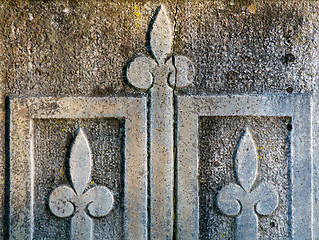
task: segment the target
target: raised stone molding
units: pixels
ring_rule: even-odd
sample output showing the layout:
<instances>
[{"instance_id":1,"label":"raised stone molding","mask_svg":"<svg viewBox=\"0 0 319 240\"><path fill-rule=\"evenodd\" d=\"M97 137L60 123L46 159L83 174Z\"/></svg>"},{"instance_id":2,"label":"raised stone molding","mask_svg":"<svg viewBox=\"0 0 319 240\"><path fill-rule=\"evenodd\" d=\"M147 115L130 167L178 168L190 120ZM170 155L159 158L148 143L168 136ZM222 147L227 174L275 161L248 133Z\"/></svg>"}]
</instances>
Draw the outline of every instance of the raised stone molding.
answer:
<instances>
[{"instance_id":1,"label":"raised stone molding","mask_svg":"<svg viewBox=\"0 0 319 240\"><path fill-rule=\"evenodd\" d=\"M35 214L34 209L34 184L35 180L34 145L34 121L38 119L73 119L116 118L125 120L125 161L124 168L125 173L124 184L124 233L125 239L147 239L147 150L146 133L147 129L146 122L146 100L142 98L125 97L119 98L102 98L70 97L60 98L45 97L41 98L10 98L10 157L11 161L10 185L11 189L10 196L10 239L33 239L34 221ZM99 209L100 205L88 204L88 211L93 216L98 216L106 214L111 206L111 195L105 187L100 186L90 189L81 196L89 176L91 163L89 150L88 146L81 148L87 144L83 135L80 130L80 134L76 140L71 153L72 157L70 168L74 190L67 186L62 186L51 194L50 207L54 214L62 217L73 213L73 209L67 202L66 212L62 213L55 207L59 207L55 193L67 199L73 195L75 190L77 197L73 198L76 207L91 202L92 197L96 197L102 201L107 200L103 209ZM90 219L83 211L78 214L77 209L72 219L72 226L84 227L74 231L78 232L90 228ZM86 169L79 169L79 159L75 160L80 151L87 156L86 161L81 163ZM85 219L80 225L74 224ZM91 235L86 235L89 239Z\"/></svg>"},{"instance_id":2,"label":"raised stone molding","mask_svg":"<svg viewBox=\"0 0 319 240\"><path fill-rule=\"evenodd\" d=\"M147 46L150 51L151 58L143 56L139 56L133 59L129 64L127 70L127 78L130 84L139 89L148 90L149 98L149 113L150 127L149 131L150 153L150 230L151 239L172 239L173 235L173 210L174 166L174 89L184 87L188 85L193 81L195 71L192 62L187 58L183 56L171 56L173 41L173 29L165 8L163 5L158 7L150 24L149 29L149 33Z\"/></svg>"},{"instance_id":3,"label":"raised stone molding","mask_svg":"<svg viewBox=\"0 0 319 240\"><path fill-rule=\"evenodd\" d=\"M199 135L198 122L200 117L227 116L290 116L292 120L291 141L291 154L290 158L291 170L289 178L291 183L290 186L291 197L289 217L291 223L292 239L311 239L312 234L310 225L309 224L312 220L312 211L310 207L312 203L311 184L311 171L312 167L311 156L311 140L309 137L311 133L311 107L310 103L311 99L311 95L287 95L245 96L236 95L232 96L178 96L177 163L177 178L178 184L177 207L177 239L199 239L199 197L198 168L199 157L198 142ZM224 191L235 190L244 194L252 186L244 183L253 181L254 177L254 171L248 170L243 171L250 174L250 177L241 175L238 180L246 190L245 192L239 185L232 184L224 188ZM264 209L257 207L256 211L262 214L269 213L270 209L273 209L276 201L272 201L272 207ZM236 215L238 209L228 212L231 209L222 207L224 212ZM269 193L273 192L272 188L267 187L261 184ZM224 199L223 189L220 194L220 198ZM243 203L253 203L252 199ZM247 216L255 217L255 213ZM237 167L237 172L240 168L240 163ZM222 202L218 201L221 207ZM277 199L272 196L272 200ZM242 207L248 206L243 204ZM239 229L243 229L242 225Z\"/></svg>"},{"instance_id":4,"label":"raised stone molding","mask_svg":"<svg viewBox=\"0 0 319 240\"><path fill-rule=\"evenodd\" d=\"M106 215L111 211L113 204L113 195L108 188L101 186L96 186L85 192L84 191L90 179L92 164L92 156L90 147L87 139L82 129L79 130L72 146L69 162L69 169L72 181L73 188L64 185L57 188L50 194L49 207L53 214L59 217L68 217L73 214L71 221L71 239L75 240L80 239L86 240L93 239L93 222L90 217L102 217ZM90 216L86 214L86 208L88 212Z\"/></svg>"},{"instance_id":5,"label":"raised stone molding","mask_svg":"<svg viewBox=\"0 0 319 240\"><path fill-rule=\"evenodd\" d=\"M232 216L237 216L236 221L236 233L235 235L236 239L257 239L258 217L256 214L265 215L271 214L276 208L278 204L278 195L275 189L272 185L265 183L258 184L255 188L258 167L256 147L253 141L248 127L240 140L238 148L235 155L235 166L237 179L240 185L232 183L221 189L217 197L217 203L219 208L225 215Z\"/></svg>"}]
</instances>

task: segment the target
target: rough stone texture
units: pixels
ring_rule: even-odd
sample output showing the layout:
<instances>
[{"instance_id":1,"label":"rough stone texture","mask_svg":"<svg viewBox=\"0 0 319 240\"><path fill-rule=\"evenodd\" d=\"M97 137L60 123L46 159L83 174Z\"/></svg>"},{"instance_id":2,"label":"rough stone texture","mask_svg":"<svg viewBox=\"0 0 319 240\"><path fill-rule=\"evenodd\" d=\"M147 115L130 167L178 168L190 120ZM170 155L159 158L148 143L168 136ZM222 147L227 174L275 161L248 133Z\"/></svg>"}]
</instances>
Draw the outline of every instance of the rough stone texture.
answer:
<instances>
[{"instance_id":1,"label":"rough stone texture","mask_svg":"<svg viewBox=\"0 0 319 240\"><path fill-rule=\"evenodd\" d=\"M258 233L260 239L289 239L289 229L288 224L290 220L288 213L290 208L289 184L290 164L288 157L290 153L290 145L289 132L286 127L291 123L288 117L253 117L202 117L200 123L200 141L199 182L200 188L199 192L200 198L200 239L234 239L234 218L222 214L216 206L216 196L219 190L224 186L230 183L236 183L234 167L234 151L243 130L248 126L257 147L259 170L257 175L256 184L263 181L274 185L278 192L280 201L279 206L274 213L266 217L259 216Z\"/></svg>"},{"instance_id":2,"label":"rough stone texture","mask_svg":"<svg viewBox=\"0 0 319 240\"><path fill-rule=\"evenodd\" d=\"M318 24L317 2L291 1L230 1L193 1L179 5L177 18L176 51L181 51L193 60L197 69L196 79L189 91L193 93L235 94L248 93L276 93L307 92L313 89L314 81L317 76L316 68L317 48L313 38Z\"/></svg>"},{"instance_id":3,"label":"rough stone texture","mask_svg":"<svg viewBox=\"0 0 319 240\"><path fill-rule=\"evenodd\" d=\"M123 175L124 161L121 148L123 141L123 131L120 130L122 125L118 120L101 119L83 120L79 119L73 120L58 119L50 120L37 120L34 125L35 153L35 196L36 196L34 209L37 214L35 216L35 227L34 238L39 239L43 238L48 239L68 239L70 228L70 219L58 218L51 213L48 207L48 198L50 193L57 187L64 185L70 186L67 164L71 143L73 141L76 130L80 127L84 129L91 147L93 159L93 165L90 184L87 189L98 185L105 186L111 190L114 196L114 205L112 210L106 217L98 218L93 218L94 226L94 239L123 239L123 201L124 197L123 180Z\"/></svg>"},{"instance_id":4,"label":"rough stone texture","mask_svg":"<svg viewBox=\"0 0 319 240\"><path fill-rule=\"evenodd\" d=\"M145 42L145 37L149 22L155 9L159 4L155 2L142 4L138 2L124 1L108 1L102 2L96 1L70 2L60 1L48 2L44 1L34 2L21 2L5 2L1 4L1 41L4 46L2 58L6 66L2 71L2 81L6 82L9 92L13 95L92 95L97 96L135 92L122 81L123 66L137 53L146 53Z\"/></svg>"},{"instance_id":5,"label":"rough stone texture","mask_svg":"<svg viewBox=\"0 0 319 240\"><path fill-rule=\"evenodd\" d=\"M8 201L5 197L5 191L9 194L9 155L5 156L5 140L9 138L9 129L5 138L5 98L9 96L118 96L129 95L140 96L145 94L127 85L124 68L131 58L141 53L147 55L149 50L145 47L145 37L149 22L159 4L165 4L170 18L174 23L174 32L173 53L188 56L195 64L196 74L193 83L182 90L174 91L183 94L197 94L201 95L222 94L274 94L308 93L314 91L318 74L318 49L319 1L283 0L258 1L248 0L202 0L180 1L175 0L155 1L139 0L83 1L10 1L0 0L0 139L0 199L1 233L3 238L7 238L8 231L7 226ZM279 234L285 239L290 230L282 223L286 217L282 208L289 206L280 201L280 210L270 218L260 218L259 227L260 239L265 238L262 232L268 233L272 236ZM286 126L280 122L282 118L269 118L269 124L273 122L278 129L266 126L269 132L274 131L274 142L264 143L262 131L253 131L257 144L269 149L277 143L283 146L288 143ZM256 123L263 120L236 117L229 122L222 118L214 118L228 134L238 132L247 119L259 129L264 130ZM272 179L274 171L288 172L286 168L279 169L278 165L269 167L262 165L260 170L264 179L276 184ZM269 159L289 159L284 149L260 151ZM204 222L200 224L203 238L215 235L214 230ZM223 182L225 184L232 180L233 169L205 166L211 170L217 168L227 173ZM215 141L229 141L229 147L234 146L238 135L228 138ZM223 235L226 228L232 229L230 218L222 216L225 220L225 229L218 233ZM200 160L217 153L201 150ZM73 134L74 126L63 120L69 135ZM214 195L222 186L222 182L216 183L210 190ZM49 150L59 158L63 159L62 153L55 147ZM281 201L287 201L287 189L282 189L280 197ZM43 167L56 169L57 165L52 165L41 155L45 163ZM203 218L209 213L215 214L215 207L206 211L201 208ZM281 174L279 188L283 188L288 180ZM49 209L41 208L41 217L46 218ZM207 124L201 128L202 133L209 132L208 119ZM63 225L67 221L55 219L51 220ZM38 124L50 124L39 119ZM231 150L226 154L230 160ZM47 173L40 177L46 179ZM52 190L57 186L49 185ZM216 140L204 140L211 143ZM50 151L43 151L49 156ZM202 134L199 139L204 142ZM319 122L315 120L314 127ZM93 174L93 178L99 179Z\"/></svg>"},{"instance_id":6,"label":"rough stone texture","mask_svg":"<svg viewBox=\"0 0 319 240\"><path fill-rule=\"evenodd\" d=\"M0 6L1 22L1 80L8 88L7 93L21 95L105 95L136 92L125 85L121 78L123 67L131 57L138 53L146 53L145 36L149 22L155 9L159 5L159 1L128 1L121 0L100 2L64 1L9 2L3 1ZM162 2L167 5L168 12L175 21L174 52L188 56L195 62L197 73L195 82L188 90L194 93L243 93L284 92L288 91L305 92L312 90L316 74L314 70L316 54L316 46L313 41L318 23L317 2L291 1L208 1L192 0L194 1Z\"/></svg>"}]
</instances>

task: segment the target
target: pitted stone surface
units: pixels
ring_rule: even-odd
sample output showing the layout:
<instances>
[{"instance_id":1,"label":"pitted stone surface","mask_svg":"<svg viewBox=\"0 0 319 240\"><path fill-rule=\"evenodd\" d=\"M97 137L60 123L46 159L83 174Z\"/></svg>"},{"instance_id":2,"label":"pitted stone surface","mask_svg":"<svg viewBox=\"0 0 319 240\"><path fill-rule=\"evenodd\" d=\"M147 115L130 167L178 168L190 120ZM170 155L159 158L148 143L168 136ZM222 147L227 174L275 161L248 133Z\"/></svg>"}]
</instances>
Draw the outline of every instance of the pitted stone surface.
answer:
<instances>
[{"instance_id":1,"label":"pitted stone surface","mask_svg":"<svg viewBox=\"0 0 319 240\"><path fill-rule=\"evenodd\" d=\"M138 94L121 81L123 66L138 53L148 54L145 45L145 34L154 11L161 3L166 5L168 17L175 23L173 51L177 54L188 56L196 65L196 80L186 93L250 93L307 92L312 90L317 74L314 70L316 65L316 45L314 41L318 24L318 3L299 1L277 1L257 2L224 0L214 1L202 1L198 0L186 1L128 1L121 0L101 2L95 1L69 3L65 1L2 3L0 9L1 19L0 24L4 30L0 35L2 56L1 65L1 81L11 95L87 95Z\"/></svg>"},{"instance_id":2,"label":"pitted stone surface","mask_svg":"<svg viewBox=\"0 0 319 240\"><path fill-rule=\"evenodd\" d=\"M312 91L318 74L314 70L317 65L317 55L315 39L317 38L318 14L318 2L290 1L236 1L232 0L218 1L198 1L194 0L183 4L178 4L176 20L176 28L175 49L191 58L197 70L196 79L191 87L187 89L186 93L200 94L204 92L212 94L273 93L307 92Z\"/></svg>"}]
</instances>

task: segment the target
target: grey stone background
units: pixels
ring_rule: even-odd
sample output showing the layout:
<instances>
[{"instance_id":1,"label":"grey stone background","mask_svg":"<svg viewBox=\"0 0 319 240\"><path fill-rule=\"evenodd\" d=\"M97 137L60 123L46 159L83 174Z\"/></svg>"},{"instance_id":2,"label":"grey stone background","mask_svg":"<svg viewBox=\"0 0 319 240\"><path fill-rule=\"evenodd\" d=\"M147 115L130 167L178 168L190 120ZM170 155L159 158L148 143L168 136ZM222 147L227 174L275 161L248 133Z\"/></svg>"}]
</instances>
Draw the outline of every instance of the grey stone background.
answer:
<instances>
[{"instance_id":1,"label":"grey stone background","mask_svg":"<svg viewBox=\"0 0 319 240\"><path fill-rule=\"evenodd\" d=\"M275 0L265 1L241 0L207 1L194 0L188 1L181 0L169 1L65 1L8 1L0 0L0 7L0 131L1 145L0 172L1 228L2 238L6 232L5 201L6 178L5 167L9 168L5 155L5 97L10 96L109 96L138 95L143 94L125 84L124 71L126 63L138 53L146 54L145 37L149 22L157 6L161 3L165 4L174 24L174 53L188 56L195 64L196 76L192 85L178 93L183 94L196 94L205 95L214 94L279 93L286 94L311 92L314 88L318 73L318 51L316 41L318 37L319 17L319 1L280 1ZM269 118L270 124L266 129L278 128L278 140L283 147L287 134L285 126L278 118ZM238 130L245 118L234 119L238 127L231 126L229 118L213 118L228 131ZM269 150L268 155L277 154L287 161L284 156L285 148L274 152ZM207 119L207 126L203 124L203 133L212 134ZM279 222L287 218L283 212L275 226L279 230ZM287 235L288 229L281 227L280 231L284 239ZM37 126L52 126L47 122L39 121ZM70 130L76 125L63 119ZM284 188L287 181L283 176L280 187ZM252 132L262 140L262 132ZM251 120L252 124L257 124L258 120ZM92 130L97 129L91 121ZM229 180L232 172L228 168ZM288 194L283 188L282 195ZM255 129L263 129L260 125Z\"/></svg>"}]
</instances>

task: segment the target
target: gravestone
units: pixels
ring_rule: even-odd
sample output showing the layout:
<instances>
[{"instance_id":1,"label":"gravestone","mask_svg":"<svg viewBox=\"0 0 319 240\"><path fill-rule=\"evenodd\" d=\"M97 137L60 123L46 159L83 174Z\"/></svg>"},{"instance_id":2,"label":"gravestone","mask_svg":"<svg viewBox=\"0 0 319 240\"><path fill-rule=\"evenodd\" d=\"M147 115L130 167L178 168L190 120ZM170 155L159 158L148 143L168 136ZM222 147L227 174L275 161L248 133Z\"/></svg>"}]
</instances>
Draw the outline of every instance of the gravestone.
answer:
<instances>
[{"instance_id":1,"label":"gravestone","mask_svg":"<svg viewBox=\"0 0 319 240\"><path fill-rule=\"evenodd\" d=\"M318 121L317 51L319 3L315 2L295 1L236 1L230 0L208 1L119 1L98 1L82 2L72 1L0 2L0 36L1 130L1 229L2 239L239 239L319 239L318 214Z\"/></svg>"}]
</instances>

